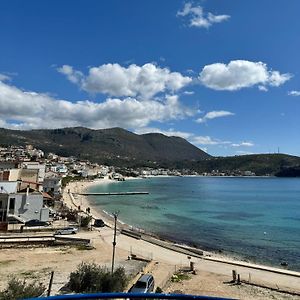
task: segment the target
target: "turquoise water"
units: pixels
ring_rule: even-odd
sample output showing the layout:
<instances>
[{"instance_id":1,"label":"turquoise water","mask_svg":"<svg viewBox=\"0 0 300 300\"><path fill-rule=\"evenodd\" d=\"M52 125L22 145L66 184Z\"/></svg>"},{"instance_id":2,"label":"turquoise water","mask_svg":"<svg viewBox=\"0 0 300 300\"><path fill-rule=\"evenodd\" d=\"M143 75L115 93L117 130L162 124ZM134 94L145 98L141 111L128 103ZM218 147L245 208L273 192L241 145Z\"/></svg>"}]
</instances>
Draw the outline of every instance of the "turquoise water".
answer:
<instances>
[{"instance_id":1,"label":"turquoise water","mask_svg":"<svg viewBox=\"0 0 300 300\"><path fill-rule=\"evenodd\" d=\"M216 250L250 260L250 261L279 266L282 261L288 262L290 269L300 271L300 179L294 178L241 178L193 177L165 177L136 180L128 180L124 182L113 182L106 185L95 186L89 190L95 192L148 191L150 195L90 197L93 204L109 212L120 211L119 219L134 226L150 231L170 239L211 250Z\"/></svg>"}]
</instances>

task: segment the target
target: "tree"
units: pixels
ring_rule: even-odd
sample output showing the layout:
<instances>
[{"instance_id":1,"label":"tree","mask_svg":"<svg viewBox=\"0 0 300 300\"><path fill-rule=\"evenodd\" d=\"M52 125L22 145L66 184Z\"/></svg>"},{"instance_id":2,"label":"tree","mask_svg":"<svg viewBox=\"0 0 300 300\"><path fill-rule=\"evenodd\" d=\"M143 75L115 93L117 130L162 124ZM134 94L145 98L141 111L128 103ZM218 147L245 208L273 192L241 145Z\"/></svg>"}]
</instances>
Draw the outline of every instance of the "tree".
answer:
<instances>
[{"instance_id":1,"label":"tree","mask_svg":"<svg viewBox=\"0 0 300 300\"><path fill-rule=\"evenodd\" d=\"M84 216L86 217L81 217L80 226L82 227L86 227L84 228L88 227L89 223L91 222L92 218L91 216Z\"/></svg>"},{"instance_id":2,"label":"tree","mask_svg":"<svg viewBox=\"0 0 300 300\"><path fill-rule=\"evenodd\" d=\"M15 278L12 278L8 283L8 285L6 289L0 292L0 300L11 300L22 299L27 298L38 297L42 295L46 288L45 287L42 283L38 282L34 282L28 283L24 279L23 281Z\"/></svg>"},{"instance_id":3,"label":"tree","mask_svg":"<svg viewBox=\"0 0 300 300\"><path fill-rule=\"evenodd\" d=\"M93 263L85 263L83 262L78 266L76 271L70 274L69 285L70 290L77 293L88 292L122 292L126 286L127 282L127 277L126 277L124 268L117 268L114 273L111 273L106 267L102 267Z\"/></svg>"}]
</instances>

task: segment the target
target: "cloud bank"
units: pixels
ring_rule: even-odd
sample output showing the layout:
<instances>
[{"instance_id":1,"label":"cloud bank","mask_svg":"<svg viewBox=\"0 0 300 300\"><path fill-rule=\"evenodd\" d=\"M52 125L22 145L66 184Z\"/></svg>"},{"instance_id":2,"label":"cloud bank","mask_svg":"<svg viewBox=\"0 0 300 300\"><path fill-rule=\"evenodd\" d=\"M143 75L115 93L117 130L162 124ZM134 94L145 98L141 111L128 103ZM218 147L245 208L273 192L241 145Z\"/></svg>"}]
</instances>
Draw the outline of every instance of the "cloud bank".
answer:
<instances>
[{"instance_id":1,"label":"cloud bank","mask_svg":"<svg viewBox=\"0 0 300 300\"><path fill-rule=\"evenodd\" d=\"M45 94L25 91L13 86L0 81L0 126L10 128L28 129L35 128L56 128L72 126L84 126L92 128L105 128L118 126L126 128L135 128L148 125L151 121L165 122L163 121L182 119L193 115L194 111L182 105L177 95L166 95L163 100L158 101L152 100L148 100L140 101L137 99L130 97L123 99L113 98L109 98L100 103L94 102L88 100L73 102L66 100L56 99Z\"/></svg>"}]
</instances>

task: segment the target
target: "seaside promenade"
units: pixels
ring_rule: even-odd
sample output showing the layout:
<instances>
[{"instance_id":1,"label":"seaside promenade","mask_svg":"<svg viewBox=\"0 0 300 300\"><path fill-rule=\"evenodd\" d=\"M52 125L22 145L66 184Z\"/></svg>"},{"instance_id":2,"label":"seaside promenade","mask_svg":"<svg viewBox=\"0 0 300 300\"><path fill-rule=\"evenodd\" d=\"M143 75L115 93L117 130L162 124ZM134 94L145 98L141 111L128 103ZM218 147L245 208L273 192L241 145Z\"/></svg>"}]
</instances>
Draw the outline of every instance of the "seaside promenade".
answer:
<instances>
[{"instance_id":1,"label":"seaside promenade","mask_svg":"<svg viewBox=\"0 0 300 300\"><path fill-rule=\"evenodd\" d=\"M274 290L287 291L285 292L296 293L293 297L297 297L296 294L300 295L300 273L278 268L274 268L231 259L227 257L204 251L204 256L189 253L191 252L182 251L173 243L159 240L151 237L138 239L125 235L119 234L117 238L117 249L120 251L126 251L135 253L141 256L145 256L163 264L167 264L173 272L178 268L188 265L191 261L194 262L200 281L202 275L209 274L208 277L221 278L228 282L232 279L232 270L235 270L240 276L242 281L246 282L250 285L264 286ZM109 183L107 178L93 182L71 182L69 186L65 189L64 200L71 208L80 205L83 211L90 206L92 215L96 218L102 218L109 225L105 229L101 230L101 238L104 243L111 245L113 234L112 228L113 224L112 219L107 215L100 211L95 210L89 202L87 197L83 196L87 188L93 185ZM162 282L167 280L171 271L161 278ZM66 193L67 189L79 195L74 198L71 193ZM189 282L184 284L188 286Z\"/></svg>"}]
</instances>

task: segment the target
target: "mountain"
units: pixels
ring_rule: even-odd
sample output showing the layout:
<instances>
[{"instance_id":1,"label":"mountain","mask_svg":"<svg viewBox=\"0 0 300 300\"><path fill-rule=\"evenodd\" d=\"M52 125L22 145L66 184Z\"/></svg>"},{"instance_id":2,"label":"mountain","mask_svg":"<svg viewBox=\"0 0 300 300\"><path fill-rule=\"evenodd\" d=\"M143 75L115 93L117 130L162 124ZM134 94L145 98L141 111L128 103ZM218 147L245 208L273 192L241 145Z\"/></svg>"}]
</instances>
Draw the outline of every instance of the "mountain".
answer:
<instances>
[{"instance_id":1,"label":"mountain","mask_svg":"<svg viewBox=\"0 0 300 300\"><path fill-rule=\"evenodd\" d=\"M210 158L208 154L188 142L184 139L179 137L170 137L157 133L153 133L138 135L121 128L117 128L94 130L81 127L74 128L50 129L24 131L4 129L0 129L0 144L5 145L23 145L30 144L46 152L52 152L64 156L74 156L92 161L114 165L142 165L146 162L157 164L164 162L199 160Z\"/></svg>"},{"instance_id":2,"label":"mountain","mask_svg":"<svg viewBox=\"0 0 300 300\"><path fill-rule=\"evenodd\" d=\"M182 167L188 167L200 173L206 172L210 172L218 170L222 172L238 172L251 171L258 175L274 175L283 170L291 168L297 168L297 166L300 166L300 157L284 154L254 154L250 155L246 155L226 157L211 157L210 159L194 162L190 162L185 164L185 162L181 163Z\"/></svg>"},{"instance_id":3,"label":"mountain","mask_svg":"<svg viewBox=\"0 0 300 300\"><path fill-rule=\"evenodd\" d=\"M258 175L276 174L284 170L283 176L287 176L287 170L300 166L300 157L283 154L260 154L226 157L213 157L188 142L184 139L179 137L170 137L157 133L153 133L138 135L121 128L116 128L96 130L80 127L75 128L49 129L24 131L4 129L0 129L0 145L22 145L31 144L47 153L52 152L62 156L75 156L81 159L87 159L91 161L109 165L134 167L141 166L146 166L172 168L182 169L184 168L194 170L200 173L216 171L232 173L242 171L251 171Z\"/></svg>"},{"instance_id":4,"label":"mountain","mask_svg":"<svg viewBox=\"0 0 300 300\"><path fill-rule=\"evenodd\" d=\"M289 167L281 169L278 173L275 174L275 176L280 177L300 177L300 165L293 167Z\"/></svg>"}]
</instances>

